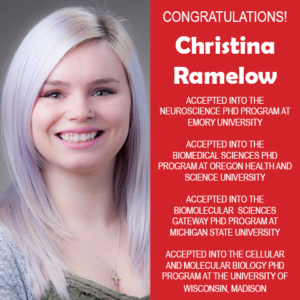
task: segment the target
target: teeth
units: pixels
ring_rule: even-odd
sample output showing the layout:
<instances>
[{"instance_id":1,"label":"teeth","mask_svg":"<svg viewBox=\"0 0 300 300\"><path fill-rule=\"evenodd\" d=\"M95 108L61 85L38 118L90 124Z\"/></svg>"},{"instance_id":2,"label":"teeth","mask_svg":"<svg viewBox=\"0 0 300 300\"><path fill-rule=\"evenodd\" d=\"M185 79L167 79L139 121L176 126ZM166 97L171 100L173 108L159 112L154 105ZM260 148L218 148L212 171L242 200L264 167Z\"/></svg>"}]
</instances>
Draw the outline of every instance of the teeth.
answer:
<instances>
[{"instance_id":1,"label":"teeth","mask_svg":"<svg viewBox=\"0 0 300 300\"><path fill-rule=\"evenodd\" d=\"M68 133L60 134L59 137L65 141L70 142L76 143L79 142L84 142L89 141L94 139L97 134L97 132L93 132L89 133L83 133L79 134L73 133Z\"/></svg>"}]
</instances>

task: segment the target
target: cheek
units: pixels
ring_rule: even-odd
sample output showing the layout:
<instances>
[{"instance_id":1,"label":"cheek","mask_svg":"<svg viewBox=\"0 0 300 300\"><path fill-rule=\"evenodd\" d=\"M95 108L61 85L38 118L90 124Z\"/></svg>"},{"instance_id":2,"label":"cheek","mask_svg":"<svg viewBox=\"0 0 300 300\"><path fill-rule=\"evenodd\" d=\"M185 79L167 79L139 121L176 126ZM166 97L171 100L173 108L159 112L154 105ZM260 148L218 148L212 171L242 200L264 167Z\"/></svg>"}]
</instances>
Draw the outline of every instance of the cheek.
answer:
<instances>
[{"instance_id":1,"label":"cheek","mask_svg":"<svg viewBox=\"0 0 300 300\"><path fill-rule=\"evenodd\" d=\"M111 148L112 152L116 154L122 147L127 137L129 128L131 103L127 98L121 101L117 101L113 104L109 105L102 110L100 118L105 121L106 127L107 125L109 144L114 148Z\"/></svg>"},{"instance_id":2,"label":"cheek","mask_svg":"<svg viewBox=\"0 0 300 300\"><path fill-rule=\"evenodd\" d=\"M37 101L34 106L31 119L31 131L34 143L37 145L37 143L41 142L41 137L45 142L45 135L44 135L55 121L55 114L52 110L50 106L49 108L43 101Z\"/></svg>"},{"instance_id":3,"label":"cheek","mask_svg":"<svg viewBox=\"0 0 300 300\"><path fill-rule=\"evenodd\" d=\"M127 128L129 124L130 118L131 103L129 102L131 101L126 98L125 98L110 104L104 109L99 112L102 116L103 120L104 120L113 127L123 127Z\"/></svg>"}]
</instances>

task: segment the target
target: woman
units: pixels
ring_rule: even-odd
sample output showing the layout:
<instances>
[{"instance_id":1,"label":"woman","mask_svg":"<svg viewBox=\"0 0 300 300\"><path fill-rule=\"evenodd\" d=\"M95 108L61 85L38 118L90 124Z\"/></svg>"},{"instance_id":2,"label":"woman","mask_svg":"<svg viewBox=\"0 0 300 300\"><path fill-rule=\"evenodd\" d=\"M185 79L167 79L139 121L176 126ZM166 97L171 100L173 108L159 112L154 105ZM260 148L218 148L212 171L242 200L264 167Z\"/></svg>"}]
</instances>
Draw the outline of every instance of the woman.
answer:
<instances>
[{"instance_id":1,"label":"woman","mask_svg":"<svg viewBox=\"0 0 300 300\"><path fill-rule=\"evenodd\" d=\"M96 13L84 8L65 8L55 12L38 23L27 35L18 49L8 70L2 97L2 129L7 158L13 183L0 202L2 227L0 237L0 299L96 299L105 298L112 299L143 297L149 293L149 241L149 136L147 107L142 74L132 41L120 21L101 11Z\"/></svg>"}]
</instances>

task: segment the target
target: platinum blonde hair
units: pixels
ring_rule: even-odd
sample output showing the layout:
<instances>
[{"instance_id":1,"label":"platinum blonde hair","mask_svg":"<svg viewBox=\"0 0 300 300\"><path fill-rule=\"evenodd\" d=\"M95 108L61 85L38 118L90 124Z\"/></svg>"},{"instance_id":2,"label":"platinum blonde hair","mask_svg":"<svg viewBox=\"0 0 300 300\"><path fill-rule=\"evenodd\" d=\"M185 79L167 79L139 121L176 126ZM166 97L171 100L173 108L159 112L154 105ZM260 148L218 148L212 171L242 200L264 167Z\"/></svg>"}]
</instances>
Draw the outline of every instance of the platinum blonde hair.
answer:
<instances>
[{"instance_id":1,"label":"platinum blonde hair","mask_svg":"<svg viewBox=\"0 0 300 300\"><path fill-rule=\"evenodd\" d=\"M150 215L149 135L149 122L143 77L133 43L121 21L102 11L94 12L90 9L70 7L58 10L41 20L26 36L14 56L7 73L2 96L2 135L7 161L12 179L12 184L0 200L1 222L17 241L23 252L27 265L29 283L32 287L34 299L39 299L43 296L48 286L47 279L51 280L60 297L69 299L66 282L64 274L67 270L62 259L62 251L59 240L70 236L49 194L42 175L42 159L35 149L31 132L31 117L34 104L40 90L50 73L69 50L89 40L102 40L109 44L124 64L127 74L132 96L132 121L127 139L117 156L114 175L114 191L119 213L126 217L129 237L128 249L133 267L145 281L149 279L150 265Z\"/></svg>"}]
</instances>

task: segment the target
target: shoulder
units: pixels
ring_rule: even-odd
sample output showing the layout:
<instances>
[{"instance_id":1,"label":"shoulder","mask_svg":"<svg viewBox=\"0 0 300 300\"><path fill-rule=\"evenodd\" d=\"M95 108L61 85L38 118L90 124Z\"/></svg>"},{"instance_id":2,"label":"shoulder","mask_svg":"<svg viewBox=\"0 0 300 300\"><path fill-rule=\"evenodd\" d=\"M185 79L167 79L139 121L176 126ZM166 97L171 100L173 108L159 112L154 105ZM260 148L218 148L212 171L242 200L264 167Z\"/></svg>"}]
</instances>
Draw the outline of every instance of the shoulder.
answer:
<instances>
[{"instance_id":1,"label":"shoulder","mask_svg":"<svg viewBox=\"0 0 300 300\"><path fill-rule=\"evenodd\" d=\"M28 284L27 272L25 259L19 247L10 234L8 234L4 228L0 224L0 299L3 300L9 299L16 300L14 299L23 300L32 300L32 294L31 289Z\"/></svg>"},{"instance_id":2,"label":"shoulder","mask_svg":"<svg viewBox=\"0 0 300 300\"><path fill-rule=\"evenodd\" d=\"M9 233L7 233L5 229L0 225L0 265L6 262L7 263L14 263L12 262L25 266L25 260L22 253L20 249L14 240Z\"/></svg>"}]
</instances>

